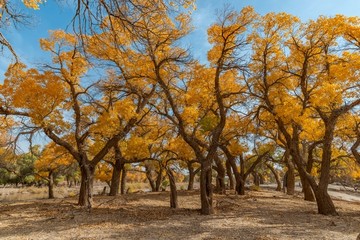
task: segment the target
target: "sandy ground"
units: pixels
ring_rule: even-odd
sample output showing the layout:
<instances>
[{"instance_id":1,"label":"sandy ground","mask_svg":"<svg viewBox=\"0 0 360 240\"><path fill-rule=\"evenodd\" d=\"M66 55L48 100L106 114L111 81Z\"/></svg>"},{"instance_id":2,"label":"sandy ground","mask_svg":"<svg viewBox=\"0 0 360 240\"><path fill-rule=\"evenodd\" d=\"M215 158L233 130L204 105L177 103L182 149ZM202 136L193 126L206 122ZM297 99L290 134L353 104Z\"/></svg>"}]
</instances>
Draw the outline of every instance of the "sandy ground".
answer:
<instances>
[{"instance_id":1,"label":"sandy ground","mask_svg":"<svg viewBox=\"0 0 360 240\"><path fill-rule=\"evenodd\" d=\"M95 197L95 208L89 212L75 205L77 198L71 198L48 200L32 200L12 202L0 202L0 239L254 239L259 240L282 239L355 239L360 232L360 203L341 200L335 200L335 204L340 215L335 217L316 214L316 204L304 201L298 196L288 196L282 193L269 190L247 192L246 196L224 195L214 195L216 214L209 216L199 215L199 196L197 192L179 191L179 209L169 209L169 192L153 193L139 193L116 197L100 196Z\"/></svg>"},{"instance_id":2,"label":"sandy ground","mask_svg":"<svg viewBox=\"0 0 360 240\"><path fill-rule=\"evenodd\" d=\"M360 191L358 190L355 191L354 188L350 187L345 187L341 185L338 185L330 184L328 188L328 192L330 196L334 199L343 200L351 202L359 202L360 204ZM276 189L276 184L264 184L260 187L271 189ZM295 189L299 194L302 190L302 188L300 188L297 182Z\"/></svg>"}]
</instances>

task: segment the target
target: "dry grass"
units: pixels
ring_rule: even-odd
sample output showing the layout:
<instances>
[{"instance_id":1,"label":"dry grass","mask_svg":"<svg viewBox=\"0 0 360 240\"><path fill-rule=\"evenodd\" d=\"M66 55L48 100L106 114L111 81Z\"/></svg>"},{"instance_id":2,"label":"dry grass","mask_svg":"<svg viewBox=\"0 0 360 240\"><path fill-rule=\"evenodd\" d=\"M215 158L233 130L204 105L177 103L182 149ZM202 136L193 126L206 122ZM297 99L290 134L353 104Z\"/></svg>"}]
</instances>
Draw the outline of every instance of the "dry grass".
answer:
<instances>
[{"instance_id":1,"label":"dry grass","mask_svg":"<svg viewBox=\"0 0 360 240\"><path fill-rule=\"evenodd\" d=\"M0 239L7 239L254 239L258 240L277 239L355 239L360 231L360 203L340 201L334 201L341 216L336 217L317 215L316 210L316 204L303 201L298 197L291 197L275 191L263 190L250 192L246 196L224 195L215 195L216 214L209 216L199 215L199 197L197 192L179 191L179 201L180 209L169 209L169 192L129 194L117 197L101 196L95 197L95 206L91 213L75 205L77 199L73 198L47 200L35 200L0 203Z\"/></svg>"}]
</instances>

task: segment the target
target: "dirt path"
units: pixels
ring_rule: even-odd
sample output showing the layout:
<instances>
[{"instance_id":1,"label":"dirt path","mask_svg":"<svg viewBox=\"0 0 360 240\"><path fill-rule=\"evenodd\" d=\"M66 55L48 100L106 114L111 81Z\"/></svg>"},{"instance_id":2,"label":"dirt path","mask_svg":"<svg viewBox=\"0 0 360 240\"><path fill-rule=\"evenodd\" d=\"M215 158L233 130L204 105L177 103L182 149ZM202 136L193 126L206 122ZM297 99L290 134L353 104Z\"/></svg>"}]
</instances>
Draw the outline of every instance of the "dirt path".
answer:
<instances>
[{"instance_id":1,"label":"dirt path","mask_svg":"<svg viewBox=\"0 0 360 240\"><path fill-rule=\"evenodd\" d=\"M330 184L328 190L329 195L334 199L343 200L345 201L356 202L360 203L360 192L358 191L355 192L353 188ZM274 184L264 184L260 187L271 189L276 189L276 185ZM297 185L299 184L296 184L295 190L300 193L303 189Z\"/></svg>"},{"instance_id":2,"label":"dirt path","mask_svg":"<svg viewBox=\"0 0 360 240\"><path fill-rule=\"evenodd\" d=\"M245 196L229 195L225 196L215 195L216 214L209 216L203 216L199 214L199 197L197 192L179 192L179 199L180 209L173 210L168 207L169 197L167 192L157 193L133 194L116 197L100 196L95 198L95 207L90 213L74 205L77 200L73 198L49 200L32 200L20 202L14 202L0 203L0 239L251 239L261 240L272 239L355 239L360 231L360 203L334 200L340 215L336 217L316 215L316 205L302 200L298 197L290 197L282 193L268 190L264 190L257 192L250 192Z\"/></svg>"}]
</instances>

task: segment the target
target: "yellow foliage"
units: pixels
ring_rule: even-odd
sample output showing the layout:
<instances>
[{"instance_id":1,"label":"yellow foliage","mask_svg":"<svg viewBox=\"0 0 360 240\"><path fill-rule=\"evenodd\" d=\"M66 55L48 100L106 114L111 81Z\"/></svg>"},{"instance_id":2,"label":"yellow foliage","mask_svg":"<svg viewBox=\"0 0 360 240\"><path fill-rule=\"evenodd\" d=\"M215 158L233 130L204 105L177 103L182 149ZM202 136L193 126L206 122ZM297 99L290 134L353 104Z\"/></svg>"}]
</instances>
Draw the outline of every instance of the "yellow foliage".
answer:
<instances>
[{"instance_id":1,"label":"yellow foliage","mask_svg":"<svg viewBox=\"0 0 360 240\"><path fill-rule=\"evenodd\" d=\"M241 34L245 32L248 27L249 23L254 20L257 16L252 7L249 6L242 9L241 13L234 12L230 12L226 17L226 19L222 22L217 23L209 27L208 32L208 40L214 47L208 51L208 59L211 64L216 64L220 58L226 58L230 56L236 49L237 44L237 40Z\"/></svg>"},{"instance_id":2,"label":"yellow foliage","mask_svg":"<svg viewBox=\"0 0 360 240\"><path fill-rule=\"evenodd\" d=\"M50 171L55 171L59 168L61 167L65 167L75 162L75 161L71 155L63 148L53 143L51 143L46 145L44 150L42 152L40 157L35 161L35 165L34 166L38 173L46 173Z\"/></svg>"},{"instance_id":3,"label":"yellow foliage","mask_svg":"<svg viewBox=\"0 0 360 240\"><path fill-rule=\"evenodd\" d=\"M192 149L182 138L179 137L171 139L168 145L168 149L176 153L178 157L179 158L183 160L191 160L195 159L195 155Z\"/></svg>"},{"instance_id":4,"label":"yellow foliage","mask_svg":"<svg viewBox=\"0 0 360 240\"><path fill-rule=\"evenodd\" d=\"M43 3L44 2L46 2L46 0L22 0L25 6L29 8L31 8L37 10L39 9L39 5Z\"/></svg>"},{"instance_id":5,"label":"yellow foliage","mask_svg":"<svg viewBox=\"0 0 360 240\"><path fill-rule=\"evenodd\" d=\"M199 109L195 106L186 106L183 111L182 113L182 117L186 123L191 124L195 124L193 123L197 122L199 114Z\"/></svg>"},{"instance_id":6,"label":"yellow foliage","mask_svg":"<svg viewBox=\"0 0 360 240\"><path fill-rule=\"evenodd\" d=\"M37 70L33 69L26 70L24 64L17 64L10 67L6 74L6 78L2 87L0 90L3 95L12 106L17 108L26 109L31 117L34 123L39 124L43 124L47 121L49 121L56 116L60 118L60 114L56 109L63 107L62 103L66 97L65 87L63 81L58 76L51 72L39 73Z\"/></svg>"},{"instance_id":7,"label":"yellow foliage","mask_svg":"<svg viewBox=\"0 0 360 240\"><path fill-rule=\"evenodd\" d=\"M140 159L148 157L150 157L149 149L149 145L152 141L148 139L145 137L141 137L133 135L130 138L125 141L120 142L121 151L123 155L126 159L131 159L136 158Z\"/></svg>"},{"instance_id":8,"label":"yellow foliage","mask_svg":"<svg viewBox=\"0 0 360 240\"><path fill-rule=\"evenodd\" d=\"M110 182L112 177L112 173L113 169L111 165L105 162L100 162L97 166L95 172L95 178L101 181L106 182Z\"/></svg>"},{"instance_id":9,"label":"yellow foliage","mask_svg":"<svg viewBox=\"0 0 360 240\"><path fill-rule=\"evenodd\" d=\"M233 156L238 156L247 151L248 150L247 146L242 145L242 144L235 140L229 142L228 149Z\"/></svg>"}]
</instances>

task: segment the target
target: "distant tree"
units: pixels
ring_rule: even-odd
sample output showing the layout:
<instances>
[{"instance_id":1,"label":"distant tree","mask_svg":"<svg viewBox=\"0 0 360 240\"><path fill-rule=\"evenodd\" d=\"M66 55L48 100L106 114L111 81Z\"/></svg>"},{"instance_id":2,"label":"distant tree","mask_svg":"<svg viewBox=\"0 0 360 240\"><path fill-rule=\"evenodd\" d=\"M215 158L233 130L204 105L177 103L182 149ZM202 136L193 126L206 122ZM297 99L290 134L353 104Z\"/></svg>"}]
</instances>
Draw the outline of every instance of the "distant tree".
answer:
<instances>
[{"instance_id":1,"label":"distant tree","mask_svg":"<svg viewBox=\"0 0 360 240\"><path fill-rule=\"evenodd\" d=\"M50 144L47 144L40 154L40 156L36 160L34 165L35 171L36 176L38 176L43 180L47 182L48 188L48 195L49 199L54 198L54 184L56 176L63 173L65 169L74 163L74 159L66 150L59 146L55 145L52 141Z\"/></svg>"}]
</instances>

